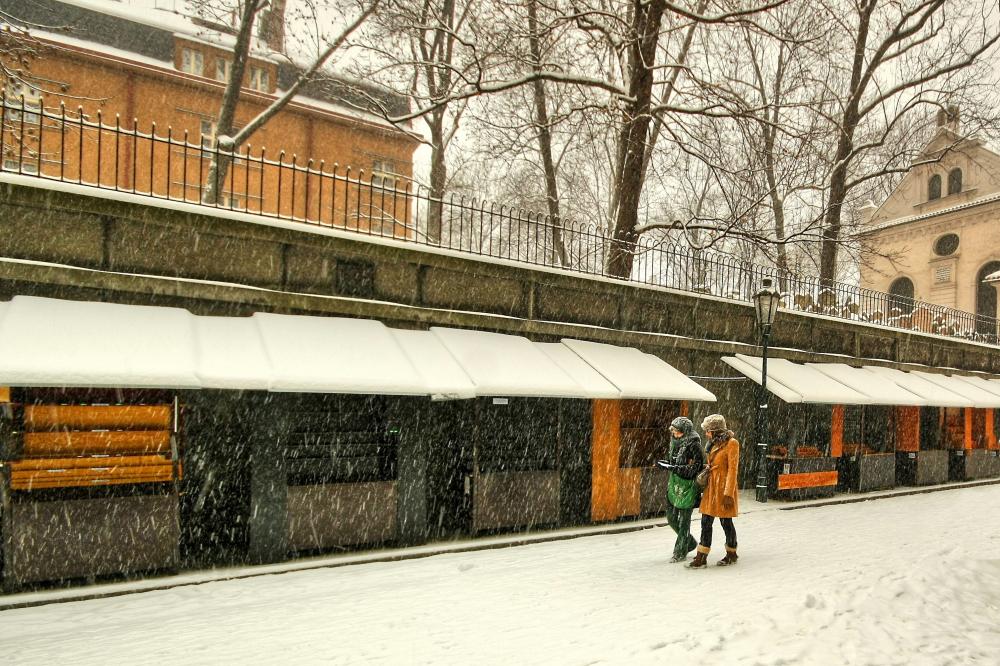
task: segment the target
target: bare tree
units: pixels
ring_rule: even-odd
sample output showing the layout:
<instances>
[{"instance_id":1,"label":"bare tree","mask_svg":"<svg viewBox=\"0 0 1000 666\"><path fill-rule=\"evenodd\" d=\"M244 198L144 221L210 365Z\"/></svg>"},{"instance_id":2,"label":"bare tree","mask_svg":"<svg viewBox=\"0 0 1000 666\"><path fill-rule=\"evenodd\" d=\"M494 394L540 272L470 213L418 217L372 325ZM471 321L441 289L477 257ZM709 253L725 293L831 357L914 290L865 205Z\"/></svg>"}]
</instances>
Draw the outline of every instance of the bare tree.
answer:
<instances>
[{"instance_id":1,"label":"bare tree","mask_svg":"<svg viewBox=\"0 0 1000 666\"><path fill-rule=\"evenodd\" d=\"M964 83L960 74L972 68L1000 39L990 2L954 2L947 0L856 0L849 4L850 14L845 16L841 4L820 7L833 26L845 35L850 59L843 69L846 85L836 92L841 106L831 120L838 136L827 186L827 202L823 218L820 257L820 277L832 281L837 275L838 252L845 222L844 206L852 190L885 173L883 168L872 169L864 163L867 156L893 139L895 130L912 114L927 113L926 108L940 106L948 91Z\"/></svg>"},{"instance_id":2,"label":"bare tree","mask_svg":"<svg viewBox=\"0 0 1000 666\"><path fill-rule=\"evenodd\" d=\"M204 17L214 19L218 27L223 27L226 16L235 17L235 39L231 68L217 116L214 146L204 197L205 202L218 203L223 195L222 190L235 151L294 98L302 87L317 77L323 67L338 50L342 49L351 35L364 24L380 5L381 0L357 0L354 16L345 16L342 29L329 38L318 36L320 47L305 66L301 67L294 82L264 109L239 130L234 132L235 116L243 88L243 82L253 43L255 27L259 19L264 18L263 34L284 32L285 12L285 0L196 0L196 10Z\"/></svg>"}]
</instances>

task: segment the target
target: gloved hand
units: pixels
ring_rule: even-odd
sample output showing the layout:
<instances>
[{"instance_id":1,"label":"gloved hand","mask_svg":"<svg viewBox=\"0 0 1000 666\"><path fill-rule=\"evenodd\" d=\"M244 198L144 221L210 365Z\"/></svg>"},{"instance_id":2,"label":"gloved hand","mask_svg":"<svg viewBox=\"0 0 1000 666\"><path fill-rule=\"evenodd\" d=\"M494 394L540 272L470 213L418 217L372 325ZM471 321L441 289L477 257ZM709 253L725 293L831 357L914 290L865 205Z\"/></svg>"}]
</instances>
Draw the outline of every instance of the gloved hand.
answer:
<instances>
[{"instance_id":1,"label":"gloved hand","mask_svg":"<svg viewBox=\"0 0 1000 666\"><path fill-rule=\"evenodd\" d=\"M723 508L727 510L731 510L735 508L735 498L728 496L724 496L722 502L723 500Z\"/></svg>"}]
</instances>

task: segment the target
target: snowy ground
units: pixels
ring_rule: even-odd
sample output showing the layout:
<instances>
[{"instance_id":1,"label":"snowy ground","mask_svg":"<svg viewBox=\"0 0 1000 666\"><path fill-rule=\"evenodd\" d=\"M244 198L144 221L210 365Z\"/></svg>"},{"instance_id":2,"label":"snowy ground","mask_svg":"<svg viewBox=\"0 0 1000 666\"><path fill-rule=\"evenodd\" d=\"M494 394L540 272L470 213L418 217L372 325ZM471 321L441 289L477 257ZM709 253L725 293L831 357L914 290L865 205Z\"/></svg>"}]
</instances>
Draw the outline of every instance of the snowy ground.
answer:
<instances>
[{"instance_id":1,"label":"snowy ground","mask_svg":"<svg viewBox=\"0 0 1000 666\"><path fill-rule=\"evenodd\" d=\"M742 557L737 568L691 571L668 563L671 534L667 528L404 561L295 572L103 599L0 612L0 635L5 663L273 663L638 664L998 664L1000 653L1000 486L993 485L867 502L790 511L758 511L737 519ZM712 562L720 558L722 532L718 528Z\"/></svg>"}]
</instances>

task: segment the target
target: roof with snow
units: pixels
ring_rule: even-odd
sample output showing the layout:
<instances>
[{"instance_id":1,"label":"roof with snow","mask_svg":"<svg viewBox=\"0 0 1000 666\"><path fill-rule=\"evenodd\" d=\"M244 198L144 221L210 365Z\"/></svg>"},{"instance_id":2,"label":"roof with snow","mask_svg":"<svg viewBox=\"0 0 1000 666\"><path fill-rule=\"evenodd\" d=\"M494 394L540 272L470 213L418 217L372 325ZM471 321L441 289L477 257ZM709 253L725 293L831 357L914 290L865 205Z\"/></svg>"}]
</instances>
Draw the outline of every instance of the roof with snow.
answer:
<instances>
[{"instance_id":1,"label":"roof with snow","mask_svg":"<svg viewBox=\"0 0 1000 666\"><path fill-rule=\"evenodd\" d=\"M132 6L109 0L4 0L4 10L12 22L23 24L33 32L42 31L45 37L69 37L69 43L78 46L85 42L137 55L141 59L152 59L168 67L173 67L175 35L206 42L219 48L231 49L235 38L221 30L225 28L171 9ZM309 98L346 107L358 111L370 111L373 107L371 99L377 100L392 115L402 115L409 111L409 102L407 98L371 84L321 72L303 87L298 97ZM278 89L287 89L296 79L300 68L284 55L273 52L260 40L255 40L252 56L275 63L278 67Z\"/></svg>"}]
</instances>

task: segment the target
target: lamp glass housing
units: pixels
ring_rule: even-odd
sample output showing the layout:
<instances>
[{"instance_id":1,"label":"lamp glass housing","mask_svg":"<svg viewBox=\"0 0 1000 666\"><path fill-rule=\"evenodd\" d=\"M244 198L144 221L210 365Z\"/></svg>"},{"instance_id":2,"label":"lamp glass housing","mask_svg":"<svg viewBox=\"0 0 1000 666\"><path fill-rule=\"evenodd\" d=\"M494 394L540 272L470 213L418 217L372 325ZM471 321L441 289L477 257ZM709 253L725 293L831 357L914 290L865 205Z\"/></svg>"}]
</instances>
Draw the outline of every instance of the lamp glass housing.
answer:
<instances>
[{"instance_id":1,"label":"lamp glass housing","mask_svg":"<svg viewBox=\"0 0 1000 666\"><path fill-rule=\"evenodd\" d=\"M769 278L762 279L761 289L754 295L755 313L758 325L762 327L769 327L774 321L781 298L781 294L773 287L773 280Z\"/></svg>"}]
</instances>

